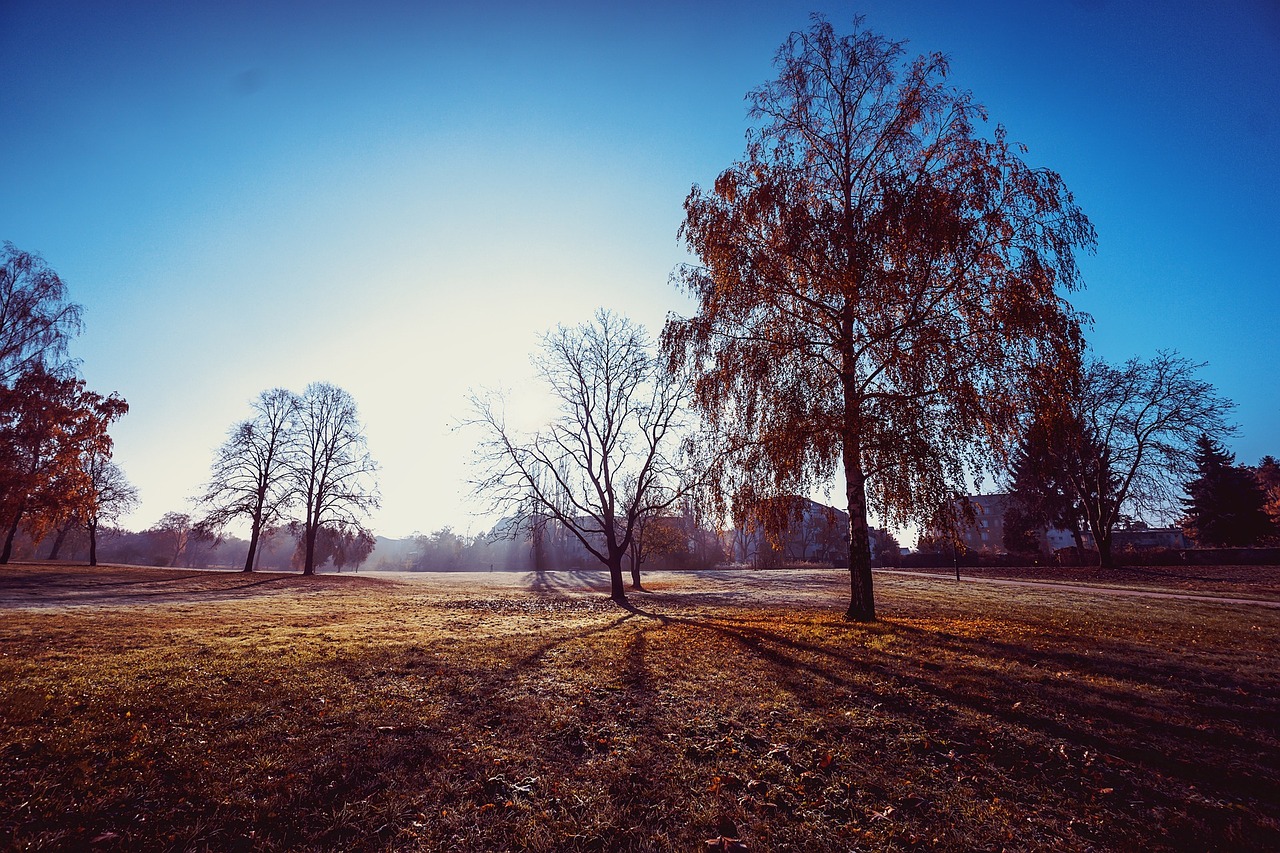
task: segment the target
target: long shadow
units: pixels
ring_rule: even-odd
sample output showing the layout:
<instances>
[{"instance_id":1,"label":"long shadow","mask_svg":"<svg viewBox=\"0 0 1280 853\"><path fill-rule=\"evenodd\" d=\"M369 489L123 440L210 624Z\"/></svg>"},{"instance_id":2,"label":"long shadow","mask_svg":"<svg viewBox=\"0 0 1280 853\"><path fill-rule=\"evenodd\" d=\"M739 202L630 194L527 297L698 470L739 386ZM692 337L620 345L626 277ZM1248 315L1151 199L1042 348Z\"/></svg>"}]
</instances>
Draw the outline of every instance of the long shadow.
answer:
<instances>
[{"instance_id":1,"label":"long shadow","mask_svg":"<svg viewBox=\"0 0 1280 853\"><path fill-rule=\"evenodd\" d=\"M193 586L175 589L173 584L210 577L205 573L186 572L181 574L142 579L95 582L92 577L81 574L66 574L58 576L39 575L42 582L28 581L20 583L10 583L11 578L0 576L0 591L32 593L31 602L59 605L89 605L133 600L146 601L170 599L198 601L223 598L242 598L249 595L250 591L264 587L290 586L301 575L285 574L266 576L257 573L246 576L244 582L229 585ZM241 572L217 573L244 576Z\"/></svg>"},{"instance_id":2,"label":"long shadow","mask_svg":"<svg viewBox=\"0 0 1280 853\"><path fill-rule=\"evenodd\" d=\"M400 713L411 724L382 734L361 729L324 729L324 745L292 784L324 808L375 797L391 783L419 778L430 768L455 763L456 791L434 794L452 811L455 800L474 809L504 768L476 765L470 753L503 726L504 712L537 714L539 707L568 709L568 717L581 723L585 713L557 694L533 696L516 684L527 674L547 665L548 655L568 644L617 631L621 646L615 669L601 675L621 685L628 722L647 728L661 711L654 707L653 633L674 626L715 633L762 662L803 708L824 720L832 709L832 687L847 701L887 714L902 728L938 726L937 706L976 713L1000 721L1001 734L1029 752L1044 748L1036 734L1179 778L1211 796L1221 793L1262 804L1256 811L1275 818L1280 786L1260 765L1280 766L1275 742L1240 734L1201 745L1203 734L1183 726L1165 728L1166 733L1188 744L1185 750L1166 756L1143 730L1161 722L1141 713L1139 696L1066 679L1062 684L1036 682L1039 663L1151 684L1175 676L1177 690L1200 689L1187 670L1134 661L1135 650L1115 641L1100 647L1107 663L1071 650L1044 651L1005 641L975 639L888 622L849 629L850 646L823 645L797 638L718 606L714 615L683 615L672 607L688 604L660 595L639 604L630 601L587 625L540 632L491 669L448 658L448 638L360 659L367 687L378 668L396 669L425 648L440 651L424 689L441 708L452 708L449 729L404 699ZM691 797L670 804L671 784L645 763L650 754L643 749L617 759L617 788L607 792L614 800L618 825L627 827L630 809L661 807L677 814ZM282 824L246 813L244 828L255 828L283 846L311 846L329 840L312 837L304 817ZM533 737L527 753L511 759L513 766L574 765L562 739L549 730ZM1021 711L999 704L997 698L1010 695L1010 678L1033 690L1045 713ZM857 638L890 637L910 650L936 649L947 660L920 660L894 650L866 648ZM1133 782L1145 795L1176 809L1183 805L1160 794L1139 772ZM199 790L180 792L200 804L199 812L216 815L223 806L202 800ZM1087 720L1092 716L1116 724L1112 731L1092 731ZM563 579L549 578L541 594L566 591ZM288 581L285 577L248 580L241 589ZM984 665L1005 660L1016 666L1012 675ZM519 704L497 704L515 686ZM1275 706L1275 697L1256 697L1256 705ZM1258 763L1241 771L1239 756ZM732 679L731 661L725 661L725 678ZM605 702L601 715L619 706ZM335 659L320 666L341 668ZM1062 720L1045 715L1062 711Z\"/></svg>"},{"instance_id":3,"label":"long shadow","mask_svg":"<svg viewBox=\"0 0 1280 853\"><path fill-rule=\"evenodd\" d=\"M530 572L527 588L540 594L549 594L586 591L608 593L611 587L607 573L578 569L568 570L546 570Z\"/></svg>"},{"instance_id":4,"label":"long shadow","mask_svg":"<svg viewBox=\"0 0 1280 853\"><path fill-rule=\"evenodd\" d=\"M860 674L875 674L896 688L891 691L875 690L868 699L865 681L844 675L852 659L838 652L758 628L721 626L712 620L671 618L672 623L693 625L719 634L772 665L779 677L795 694L816 709L822 704L814 695L815 678L849 692L850 698L862 696L862 702L910 718L921 711L909 696L910 690L932 696L944 705L986 714L1006 724L1023 726L1060 739L1182 778L1188 784L1211 787L1228 796L1254 798L1280 802L1280 779L1267 775L1264 766L1280 766L1280 750L1244 733L1218 732L1212 741L1195 725L1177 724L1142 713L1140 697L1113 690L1107 698L1132 706L1130 710L1088 701L1097 688L1068 681L1062 685L1031 683L1048 709L1067 710L1068 722L999 705L990 697L1009 695L1007 678L995 672L975 674L967 691L940 683L938 678L921 671L921 663L898 658L888 661L882 653L865 654L857 663ZM1153 726L1197 753L1195 759L1173 755L1159 743L1145 743ZM992 657L991 648L1009 644L961 643L954 636L942 638L944 644L982 659ZM1257 726L1264 717L1277 718L1274 709L1241 711L1247 722ZM1087 729L1089 721L1099 719L1114 723L1118 731L1110 733ZM1125 673L1136 680L1143 680L1140 667L1126 666ZM1231 758L1250 757L1245 770ZM917 631L923 642L936 635ZM1274 724L1269 730L1271 743L1275 742ZM1259 756L1268 752L1273 754L1269 761ZM976 672L970 667L963 672L972 676ZM1275 706L1274 699L1260 704ZM814 659L827 659L826 666Z\"/></svg>"}]
</instances>

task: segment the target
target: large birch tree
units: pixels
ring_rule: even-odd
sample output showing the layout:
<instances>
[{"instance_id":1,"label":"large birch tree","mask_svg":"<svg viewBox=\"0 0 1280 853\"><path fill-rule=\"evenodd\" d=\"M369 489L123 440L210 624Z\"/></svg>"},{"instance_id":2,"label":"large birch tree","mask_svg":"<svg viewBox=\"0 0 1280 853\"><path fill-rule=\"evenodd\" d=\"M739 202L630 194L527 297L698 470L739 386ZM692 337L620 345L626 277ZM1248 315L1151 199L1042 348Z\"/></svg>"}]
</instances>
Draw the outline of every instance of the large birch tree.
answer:
<instances>
[{"instance_id":1,"label":"large birch tree","mask_svg":"<svg viewBox=\"0 0 1280 853\"><path fill-rule=\"evenodd\" d=\"M761 498L807 493L843 473L849 519L850 620L875 619L867 514L872 511L889 523L923 522L965 488L965 473L994 464L1015 434L1030 365L1058 360L1068 372L1078 365L1079 322L1063 295L1081 285L1074 252L1093 243L1095 232L1056 172L1027 165L1000 126L985 138L977 128L988 116L969 94L947 85L948 61L937 53L908 60L904 45L867 30L859 18L847 36L816 15L809 29L791 34L776 55L777 77L748 94L752 120L745 156L722 173L710 189L695 186L686 201L681 236L699 262L679 269L675 278L698 305L692 318L669 320L663 339L674 366L697 374L695 400L728 446L744 446L734 477L723 482L722 503L744 495Z\"/></svg>"}]
</instances>

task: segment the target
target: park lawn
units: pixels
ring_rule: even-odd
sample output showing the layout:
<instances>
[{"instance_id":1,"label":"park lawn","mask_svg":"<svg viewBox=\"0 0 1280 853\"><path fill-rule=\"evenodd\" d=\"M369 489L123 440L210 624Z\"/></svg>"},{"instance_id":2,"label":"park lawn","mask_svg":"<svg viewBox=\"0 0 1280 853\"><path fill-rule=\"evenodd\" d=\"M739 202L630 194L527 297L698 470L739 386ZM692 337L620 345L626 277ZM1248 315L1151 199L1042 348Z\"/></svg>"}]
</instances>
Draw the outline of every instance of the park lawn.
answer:
<instances>
[{"instance_id":1,"label":"park lawn","mask_svg":"<svg viewBox=\"0 0 1280 853\"><path fill-rule=\"evenodd\" d=\"M1095 566L1067 567L1049 564L1036 566L1004 567L960 567L960 573L964 579L1008 579L1037 582L1165 592L1174 594L1276 601L1280 601L1280 567L1273 565L1229 565L1119 566L1105 569ZM950 574L955 570L950 567L931 567L896 570L925 574Z\"/></svg>"},{"instance_id":2,"label":"park lawn","mask_svg":"<svg viewBox=\"0 0 1280 853\"><path fill-rule=\"evenodd\" d=\"M620 610L602 597L500 590L464 592L357 578L250 577L155 570L83 570L88 584L149 582L165 591L149 604L0 612L0 848L24 850L699 850L707 839L734 834L751 850L1280 850L1280 680L1275 665L1280 609L1110 597L889 576L877 577L881 622L856 626L841 620L842 600L825 607L729 604L685 586L632 595L637 611ZM0 587L38 580L40 568L0 573Z\"/></svg>"}]
</instances>

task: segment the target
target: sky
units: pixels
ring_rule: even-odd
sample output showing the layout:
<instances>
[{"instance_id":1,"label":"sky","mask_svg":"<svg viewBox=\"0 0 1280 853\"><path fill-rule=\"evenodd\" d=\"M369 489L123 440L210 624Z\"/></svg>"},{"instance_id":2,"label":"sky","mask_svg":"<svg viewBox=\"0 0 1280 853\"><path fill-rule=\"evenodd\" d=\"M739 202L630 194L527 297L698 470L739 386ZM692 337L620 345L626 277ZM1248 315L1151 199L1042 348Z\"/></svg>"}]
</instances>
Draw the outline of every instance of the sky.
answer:
<instances>
[{"instance_id":1,"label":"sky","mask_svg":"<svg viewBox=\"0 0 1280 853\"><path fill-rule=\"evenodd\" d=\"M854 15L914 53L948 54L953 85L973 92L1032 164L1058 170L1099 233L1096 252L1081 259L1087 288L1071 301L1094 318L1088 337L1097 356L1117 362L1171 348L1206 366L1200 374L1236 403L1233 451L1247 465L1280 451L1280 377L1276 336L1280 289L1273 257L1280 241L1280 6L1273 0L1198 2L865 0L857 4L805 2L483 3L68 2L0 0L0 238L44 257L84 308L85 329L71 347L90 389L123 394L132 410L114 429L117 461L140 490L141 506L122 523L141 530L169 510L189 511L217 447L261 390L328 380L356 398L380 472L382 507L370 521L380 536L488 526L469 485L476 434L463 425L473 391L507 389L518 410L532 383L529 357L546 330L587 321L599 306L625 314L657 333L669 311L687 315L692 306L669 281L673 268L689 259L677 236L684 197L744 155L745 93L771 78L776 48L817 10L846 32Z\"/></svg>"}]
</instances>

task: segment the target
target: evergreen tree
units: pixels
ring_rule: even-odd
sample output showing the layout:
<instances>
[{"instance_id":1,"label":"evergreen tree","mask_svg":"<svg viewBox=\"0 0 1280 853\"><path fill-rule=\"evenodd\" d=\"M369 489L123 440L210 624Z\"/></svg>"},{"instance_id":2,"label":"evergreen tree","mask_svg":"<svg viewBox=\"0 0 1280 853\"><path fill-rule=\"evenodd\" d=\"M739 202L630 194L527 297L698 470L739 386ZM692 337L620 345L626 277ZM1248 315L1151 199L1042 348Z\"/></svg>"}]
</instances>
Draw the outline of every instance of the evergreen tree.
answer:
<instances>
[{"instance_id":1,"label":"evergreen tree","mask_svg":"<svg viewBox=\"0 0 1280 853\"><path fill-rule=\"evenodd\" d=\"M1252 470L1234 465L1234 455L1212 438L1201 436L1195 446L1196 477L1185 485L1186 498L1181 500L1187 512L1182 526L1188 535L1200 545L1223 547L1240 547L1254 545L1268 536L1274 528L1265 510L1266 497Z\"/></svg>"},{"instance_id":2,"label":"evergreen tree","mask_svg":"<svg viewBox=\"0 0 1280 853\"><path fill-rule=\"evenodd\" d=\"M1010 466L1008 489L1011 497L1005 520L1005 547L1014 552L1028 552L1038 550L1035 533L1036 527L1054 527L1072 532L1078 549L1083 550L1082 528L1084 516L1071 473L1071 467L1080 467L1080 454L1074 451L1080 439L1078 425L1070 418L1059 413L1054 416L1037 415L1028 425L1013 455Z\"/></svg>"}]
</instances>

